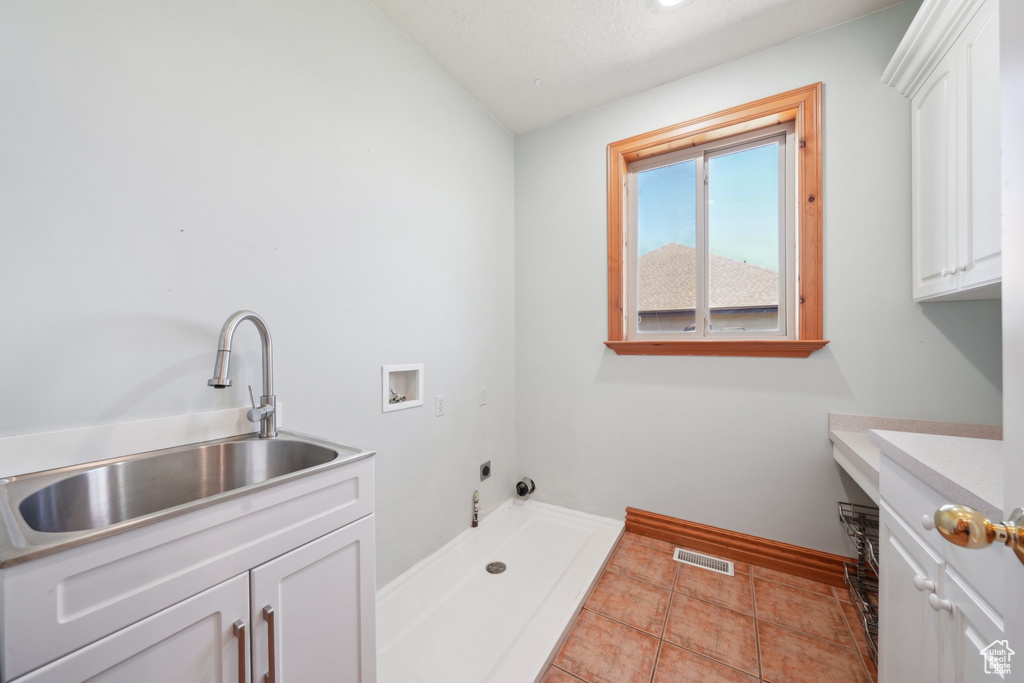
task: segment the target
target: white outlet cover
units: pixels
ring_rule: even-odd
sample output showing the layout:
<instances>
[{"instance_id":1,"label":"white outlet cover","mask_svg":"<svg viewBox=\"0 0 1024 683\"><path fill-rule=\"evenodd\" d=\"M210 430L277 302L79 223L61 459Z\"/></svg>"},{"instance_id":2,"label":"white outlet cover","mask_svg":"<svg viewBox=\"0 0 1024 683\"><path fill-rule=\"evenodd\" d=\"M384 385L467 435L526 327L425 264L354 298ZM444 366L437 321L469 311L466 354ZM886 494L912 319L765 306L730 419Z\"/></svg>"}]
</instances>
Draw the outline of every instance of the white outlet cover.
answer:
<instances>
[{"instance_id":1,"label":"white outlet cover","mask_svg":"<svg viewBox=\"0 0 1024 683\"><path fill-rule=\"evenodd\" d=\"M445 395L435 395L435 416L440 417L444 416L446 412L446 399Z\"/></svg>"},{"instance_id":2,"label":"white outlet cover","mask_svg":"<svg viewBox=\"0 0 1024 683\"><path fill-rule=\"evenodd\" d=\"M483 406L487 405L487 394L488 392L487 387L481 387L480 391L479 402L479 406Z\"/></svg>"}]
</instances>

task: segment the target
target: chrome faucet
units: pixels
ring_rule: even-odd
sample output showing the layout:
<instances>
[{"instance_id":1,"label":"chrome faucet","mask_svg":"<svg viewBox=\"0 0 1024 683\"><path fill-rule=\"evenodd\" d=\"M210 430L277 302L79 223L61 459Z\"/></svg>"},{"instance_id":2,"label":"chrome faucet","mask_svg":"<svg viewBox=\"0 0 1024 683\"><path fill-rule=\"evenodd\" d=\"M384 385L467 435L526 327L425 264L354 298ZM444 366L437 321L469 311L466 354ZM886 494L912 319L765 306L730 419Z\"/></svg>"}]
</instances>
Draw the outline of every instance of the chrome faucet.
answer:
<instances>
[{"instance_id":1,"label":"chrome faucet","mask_svg":"<svg viewBox=\"0 0 1024 683\"><path fill-rule=\"evenodd\" d=\"M247 319L256 326L261 338L263 371L263 394L260 400L261 405L257 406L250 386L250 394L253 408L247 412L247 419L251 422L260 422L260 438L273 438L277 436L276 413L276 398L273 392L273 357L271 336L266 322L255 312L244 310L235 313L228 318L221 331L213 378L208 381L208 386L220 389L231 386L232 382L228 377L232 339L239 324Z\"/></svg>"}]
</instances>

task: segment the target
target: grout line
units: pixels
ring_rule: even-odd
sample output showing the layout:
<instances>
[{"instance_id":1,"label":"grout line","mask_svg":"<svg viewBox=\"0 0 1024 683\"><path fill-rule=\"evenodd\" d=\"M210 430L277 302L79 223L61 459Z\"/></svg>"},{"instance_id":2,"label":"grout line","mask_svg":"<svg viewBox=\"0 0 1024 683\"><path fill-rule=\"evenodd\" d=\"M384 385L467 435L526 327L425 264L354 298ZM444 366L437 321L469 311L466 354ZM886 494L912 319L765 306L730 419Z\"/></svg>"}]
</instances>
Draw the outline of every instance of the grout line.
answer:
<instances>
[{"instance_id":1,"label":"grout line","mask_svg":"<svg viewBox=\"0 0 1024 683\"><path fill-rule=\"evenodd\" d=\"M798 634L845 650L854 652L860 655L861 653L856 647L855 642L853 647L844 646L833 641L776 622L762 618L757 619L772 625Z\"/></svg>"},{"instance_id":2,"label":"grout line","mask_svg":"<svg viewBox=\"0 0 1024 683\"><path fill-rule=\"evenodd\" d=\"M664 640L667 629L667 625L671 612L675 596L674 590L670 595L669 600L664 619L660 636L661 640Z\"/></svg>"},{"instance_id":3,"label":"grout line","mask_svg":"<svg viewBox=\"0 0 1024 683\"><path fill-rule=\"evenodd\" d=\"M664 643L664 640L659 640L655 658L654 665L651 672L650 679L649 678L650 683L654 683L654 681L660 661L660 656L662 647Z\"/></svg>"},{"instance_id":4,"label":"grout line","mask_svg":"<svg viewBox=\"0 0 1024 683\"><path fill-rule=\"evenodd\" d=\"M870 671L867 666L865 656L870 657L870 654L866 652L861 652L854 631L854 626L847 617L846 611L843 609L840 603L840 612L853 640L855 649L856 649L861 660L862 666L869 680L873 680ZM866 641L868 637L866 633L862 634Z\"/></svg>"},{"instance_id":5,"label":"grout line","mask_svg":"<svg viewBox=\"0 0 1024 683\"><path fill-rule=\"evenodd\" d=\"M620 625L624 626L641 634L646 636L660 640L659 636L643 630L637 627L610 616L601 613L592 609L584 608L584 610Z\"/></svg>"},{"instance_id":6,"label":"grout line","mask_svg":"<svg viewBox=\"0 0 1024 683\"><path fill-rule=\"evenodd\" d=\"M756 596L754 589L754 583L753 572L750 573L749 580L749 588L750 588L755 630L755 640L758 664L758 677L762 679L764 673L763 669L761 648L759 630L759 621L757 617Z\"/></svg>"},{"instance_id":7,"label":"grout line","mask_svg":"<svg viewBox=\"0 0 1024 683\"><path fill-rule=\"evenodd\" d=\"M747 613L739 611L728 606L695 596L689 594L681 591L673 591L673 594L681 595L686 598L694 600L720 608L748 618L756 618L755 614Z\"/></svg>"},{"instance_id":8,"label":"grout line","mask_svg":"<svg viewBox=\"0 0 1024 683\"><path fill-rule=\"evenodd\" d=\"M811 633L802 630L774 620L770 618L760 617L759 620L772 624L776 626L784 627L792 631L827 642L846 649L851 649L859 653L859 649L856 644L856 640L851 640L852 645L844 645L833 640Z\"/></svg>"},{"instance_id":9,"label":"grout line","mask_svg":"<svg viewBox=\"0 0 1024 683\"><path fill-rule=\"evenodd\" d=\"M582 681L582 683L589 683L581 678L567 671L553 665L548 669L554 669L560 672L565 674L574 680Z\"/></svg>"},{"instance_id":10,"label":"grout line","mask_svg":"<svg viewBox=\"0 0 1024 683\"><path fill-rule=\"evenodd\" d=\"M671 591L673 590L674 582L674 578L671 586L667 587L644 578L615 569L609 566L605 571L609 571L615 574L639 581L663 589Z\"/></svg>"},{"instance_id":11,"label":"grout line","mask_svg":"<svg viewBox=\"0 0 1024 683\"><path fill-rule=\"evenodd\" d=\"M685 651L697 656L698 657L726 667L742 674L757 679L761 678L759 676L738 668L730 664L715 658L706 653L703 653L666 640L665 643L671 646Z\"/></svg>"},{"instance_id":12,"label":"grout line","mask_svg":"<svg viewBox=\"0 0 1024 683\"><path fill-rule=\"evenodd\" d=\"M756 578L760 580L795 589L821 596L832 598L838 601L833 591L832 590L833 586L819 582L812 582L814 583L825 586L829 589L829 593L826 595L801 586L795 585L758 575ZM796 575L787 575L791 577ZM798 579L803 577L794 577Z\"/></svg>"}]
</instances>

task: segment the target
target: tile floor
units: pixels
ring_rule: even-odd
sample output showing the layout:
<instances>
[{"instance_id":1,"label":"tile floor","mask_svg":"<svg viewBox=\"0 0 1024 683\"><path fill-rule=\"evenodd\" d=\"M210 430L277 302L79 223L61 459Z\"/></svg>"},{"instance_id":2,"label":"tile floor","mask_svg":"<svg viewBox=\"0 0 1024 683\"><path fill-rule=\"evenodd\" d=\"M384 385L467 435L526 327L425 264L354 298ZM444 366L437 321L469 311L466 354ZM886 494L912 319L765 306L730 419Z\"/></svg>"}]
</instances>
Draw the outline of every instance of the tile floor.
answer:
<instances>
[{"instance_id":1,"label":"tile floor","mask_svg":"<svg viewBox=\"0 0 1024 683\"><path fill-rule=\"evenodd\" d=\"M681 683L693 681L846 682L868 683L878 678L845 590L767 569L736 562L733 578L673 561L674 545L626 532L616 548L607 567L542 683Z\"/></svg>"}]
</instances>

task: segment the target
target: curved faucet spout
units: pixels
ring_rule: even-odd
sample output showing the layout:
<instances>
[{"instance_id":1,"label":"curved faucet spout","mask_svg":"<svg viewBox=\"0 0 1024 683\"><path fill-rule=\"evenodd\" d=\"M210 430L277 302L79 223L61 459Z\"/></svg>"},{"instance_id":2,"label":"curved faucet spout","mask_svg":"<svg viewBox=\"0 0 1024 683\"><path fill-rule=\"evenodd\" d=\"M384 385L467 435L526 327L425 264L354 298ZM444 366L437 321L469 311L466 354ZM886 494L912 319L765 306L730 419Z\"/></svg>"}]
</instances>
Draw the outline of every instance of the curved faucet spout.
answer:
<instances>
[{"instance_id":1,"label":"curved faucet spout","mask_svg":"<svg viewBox=\"0 0 1024 683\"><path fill-rule=\"evenodd\" d=\"M254 410L249 412L249 419L255 421L254 416L258 416L261 425L260 434L261 438L271 438L277 436L275 401L273 386L273 356L272 341L269 329L264 319L253 311L241 310L230 316L224 324L220 336L214 371L214 377L208 380L208 386L219 388L229 387L232 383L228 375L233 336L239 324L247 320L252 322L260 334L262 349L263 377L263 393L261 397L261 407L253 406Z\"/></svg>"}]
</instances>

